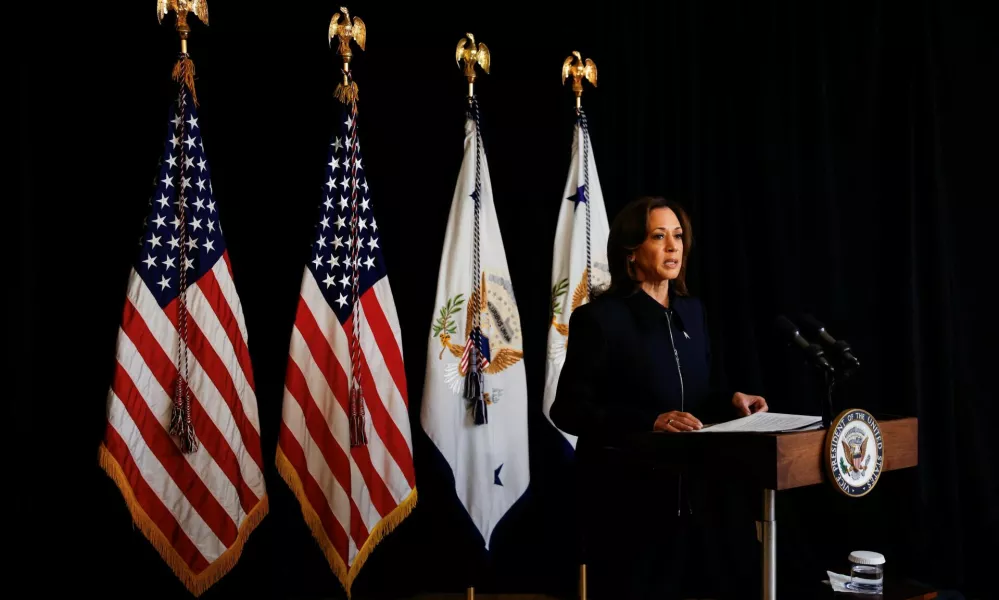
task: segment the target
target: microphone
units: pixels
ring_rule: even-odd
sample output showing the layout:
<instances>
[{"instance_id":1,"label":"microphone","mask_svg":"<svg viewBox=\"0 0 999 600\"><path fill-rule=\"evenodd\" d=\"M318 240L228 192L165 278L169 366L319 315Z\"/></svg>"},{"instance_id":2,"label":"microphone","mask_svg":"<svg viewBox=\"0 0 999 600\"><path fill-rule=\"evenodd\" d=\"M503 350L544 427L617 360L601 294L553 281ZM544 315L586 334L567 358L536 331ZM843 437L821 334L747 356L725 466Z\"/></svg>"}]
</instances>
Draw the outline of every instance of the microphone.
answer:
<instances>
[{"instance_id":1,"label":"microphone","mask_svg":"<svg viewBox=\"0 0 999 600\"><path fill-rule=\"evenodd\" d=\"M800 333L797 326L786 317L781 314L776 321L776 326L784 336L788 338L789 342L798 347L814 365L823 369L831 375L835 374L835 369L824 356L824 352L821 347L816 344L809 343Z\"/></svg>"},{"instance_id":2,"label":"microphone","mask_svg":"<svg viewBox=\"0 0 999 600\"><path fill-rule=\"evenodd\" d=\"M839 354L848 369L852 369L859 368L860 364L859 360L852 354L850 345L845 340L837 340L830 335L825 329L824 325L809 314L806 314L801 317L801 321L805 330L813 337L818 337L826 348Z\"/></svg>"}]
</instances>

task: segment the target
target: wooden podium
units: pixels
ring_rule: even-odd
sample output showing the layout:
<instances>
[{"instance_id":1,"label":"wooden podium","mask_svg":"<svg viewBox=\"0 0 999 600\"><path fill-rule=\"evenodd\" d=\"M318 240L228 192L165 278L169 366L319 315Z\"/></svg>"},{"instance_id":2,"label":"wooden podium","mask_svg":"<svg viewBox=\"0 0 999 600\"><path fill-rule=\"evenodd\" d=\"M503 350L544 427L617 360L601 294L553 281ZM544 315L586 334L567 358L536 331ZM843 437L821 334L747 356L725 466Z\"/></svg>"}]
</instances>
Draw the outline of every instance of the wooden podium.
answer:
<instances>
[{"instance_id":1,"label":"wooden podium","mask_svg":"<svg viewBox=\"0 0 999 600\"><path fill-rule=\"evenodd\" d=\"M827 470L823 463L826 429L799 432L777 433L691 433L678 434L658 433L640 434L627 441L628 450L636 452L636 458L682 471L688 469L702 469L718 476L734 475L761 490L763 495L761 530L763 577L762 597L767 600L776 599L776 528L775 509L776 491L821 484L830 486L829 493L837 493L827 479ZM878 419L884 444L883 472L916 466L918 462L918 422L915 417Z\"/></svg>"}]
</instances>

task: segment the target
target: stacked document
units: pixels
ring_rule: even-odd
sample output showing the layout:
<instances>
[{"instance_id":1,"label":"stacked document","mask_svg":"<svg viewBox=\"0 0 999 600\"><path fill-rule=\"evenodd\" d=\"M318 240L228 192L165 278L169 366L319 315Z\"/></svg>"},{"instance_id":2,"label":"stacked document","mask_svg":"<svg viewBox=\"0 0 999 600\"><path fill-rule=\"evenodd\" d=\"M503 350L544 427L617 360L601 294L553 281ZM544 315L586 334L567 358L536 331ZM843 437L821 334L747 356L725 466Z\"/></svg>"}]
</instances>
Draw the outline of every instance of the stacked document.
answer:
<instances>
[{"instance_id":1,"label":"stacked document","mask_svg":"<svg viewBox=\"0 0 999 600\"><path fill-rule=\"evenodd\" d=\"M817 416L788 414L765 412L761 412L727 422L706 426L696 432L733 432L774 433L811 430L822 428L821 417Z\"/></svg>"}]
</instances>

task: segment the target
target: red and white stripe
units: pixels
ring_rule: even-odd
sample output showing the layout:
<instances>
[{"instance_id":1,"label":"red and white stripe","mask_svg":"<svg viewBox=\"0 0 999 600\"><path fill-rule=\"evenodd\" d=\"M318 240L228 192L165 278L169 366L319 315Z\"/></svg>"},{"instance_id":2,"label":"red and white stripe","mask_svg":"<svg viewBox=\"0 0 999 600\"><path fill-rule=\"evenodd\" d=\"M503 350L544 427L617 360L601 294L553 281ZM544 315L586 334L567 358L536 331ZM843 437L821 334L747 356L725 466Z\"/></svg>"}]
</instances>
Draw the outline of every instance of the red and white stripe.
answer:
<instances>
[{"instance_id":1,"label":"red and white stripe","mask_svg":"<svg viewBox=\"0 0 999 600\"><path fill-rule=\"evenodd\" d=\"M467 373L470 354L473 346L473 340L471 336L469 336L464 347L460 361L460 371L463 373ZM484 354L479 353L479 365L480 369L484 369L488 367L489 363Z\"/></svg>"},{"instance_id":2,"label":"red and white stripe","mask_svg":"<svg viewBox=\"0 0 999 600\"><path fill-rule=\"evenodd\" d=\"M151 540L191 592L198 594L220 576L218 565L212 566L229 552L239 552L248 532L260 519L267 508L257 406L242 312L232 281L226 254L187 291L189 342L188 364L192 414L199 450L185 455L168 432L177 372L177 300L162 309L139 275L132 270L117 343L117 362L108 399L106 429L101 462L134 505L129 507L144 532L159 530L163 537ZM229 557L223 570L235 561Z\"/></svg>"},{"instance_id":3,"label":"red and white stripe","mask_svg":"<svg viewBox=\"0 0 999 600\"><path fill-rule=\"evenodd\" d=\"M381 279L360 297L361 380L368 444L350 448L348 391L351 371L350 346L354 328L350 318L342 326L323 295L311 271L305 269L294 328L291 337L279 440L278 469L295 492L316 538L346 590L372 547L411 510L415 497L415 484L406 382L401 349L399 324L387 276Z\"/></svg>"}]
</instances>

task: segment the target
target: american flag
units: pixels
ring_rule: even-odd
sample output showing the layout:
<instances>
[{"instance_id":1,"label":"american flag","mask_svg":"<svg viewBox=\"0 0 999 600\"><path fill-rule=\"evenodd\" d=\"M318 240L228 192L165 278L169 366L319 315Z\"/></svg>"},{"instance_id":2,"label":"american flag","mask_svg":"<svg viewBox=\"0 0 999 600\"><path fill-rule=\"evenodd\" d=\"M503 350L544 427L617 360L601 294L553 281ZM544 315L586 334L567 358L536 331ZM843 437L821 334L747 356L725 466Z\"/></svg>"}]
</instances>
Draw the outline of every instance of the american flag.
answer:
<instances>
[{"instance_id":1,"label":"american flag","mask_svg":"<svg viewBox=\"0 0 999 600\"><path fill-rule=\"evenodd\" d=\"M474 344L474 339L470 336L464 347L460 361L460 370L463 374L467 372L472 349ZM489 365L488 339L484 337L480 337L479 368L485 370Z\"/></svg>"},{"instance_id":2,"label":"american flag","mask_svg":"<svg viewBox=\"0 0 999 600\"><path fill-rule=\"evenodd\" d=\"M134 522L193 595L202 593L236 564L248 536L267 512L268 503L263 475L258 413L246 331L240 301L235 288L196 110L189 91L184 87L170 113L165 147L140 244L139 256L131 269L117 343L117 356L108 398L106 432L100 448L100 464L121 490ZM190 402L190 416L198 446L193 452L183 453L178 438L169 433L178 379L186 371ZM186 272L186 318L180 304L181 269Z\"/></svg>"},{"instance_id":3,"label":"american flag","mask_svg":"<svg viewBox=\"0 0 999 600\"><path fill-rule=\"evenodd\" d=\"M319 220L311 240L311 258L304 270L295 323L291 337L277 455L277 468L298 499L304 516L331 567L347 591L375 545L412 511L417 497L414 473L407 390L398 319L381 249L381 242L359 146L356 105L345 107L329 149ZM366 439L351 440L352 416L361 421ZM360 390L364 408L351 402L353 390Z\"/></svg>"}]
</instances>

